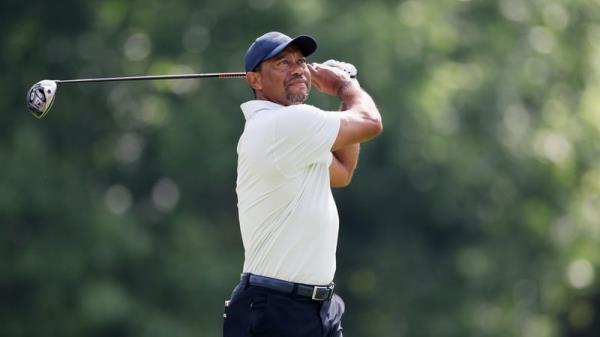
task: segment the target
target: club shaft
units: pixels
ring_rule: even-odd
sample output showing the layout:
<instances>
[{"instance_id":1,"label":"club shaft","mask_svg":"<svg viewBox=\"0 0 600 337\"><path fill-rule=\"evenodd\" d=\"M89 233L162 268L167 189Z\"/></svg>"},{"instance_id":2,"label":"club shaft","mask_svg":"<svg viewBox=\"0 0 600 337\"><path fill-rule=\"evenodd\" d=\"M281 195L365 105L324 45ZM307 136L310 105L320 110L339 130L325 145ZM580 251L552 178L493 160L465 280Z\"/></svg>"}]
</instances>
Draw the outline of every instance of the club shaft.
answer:
<instances>
[{"instance_id":1,"label":"club shaft","mask_svg":"<svg viewBox=\"0 0 600 337\"><path fill-rule=\"evenodd\" d=\"M238 78L245 77L246 73L244 72L228 72L224 73L207 73L191 74L169 75L157 75L137 76L119 77L97 78L76 79L62 80L55 80L56 84L73 83L98 82L125 81L154 80L168 80L181 79L204 78L219 78L223 79L228 78Z\"/></svg>"}]
</instances>

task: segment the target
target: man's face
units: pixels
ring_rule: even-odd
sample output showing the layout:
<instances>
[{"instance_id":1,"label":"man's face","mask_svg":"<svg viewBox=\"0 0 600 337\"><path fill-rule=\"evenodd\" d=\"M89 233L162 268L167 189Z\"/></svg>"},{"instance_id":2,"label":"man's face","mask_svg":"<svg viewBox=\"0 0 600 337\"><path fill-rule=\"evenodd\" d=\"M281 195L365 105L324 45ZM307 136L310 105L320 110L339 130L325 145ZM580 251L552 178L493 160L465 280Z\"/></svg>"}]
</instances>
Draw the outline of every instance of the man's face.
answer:
<instances>
[{"instance_id":1,"label":"man's face","mask_svg":"<svg viewBox=\"0 0 600 337\"><path fill-rule=\"evenodd\" d=\"M306 59L301 52L296 46L290 45L279 54L273 58L263 61L256 73L256 79L250 82L256 93L256 98L268 100L287 106L287 105L300 104L304 103L308 97L310 90L311 76L307 66Z\"/></svg>"}]
</instances>

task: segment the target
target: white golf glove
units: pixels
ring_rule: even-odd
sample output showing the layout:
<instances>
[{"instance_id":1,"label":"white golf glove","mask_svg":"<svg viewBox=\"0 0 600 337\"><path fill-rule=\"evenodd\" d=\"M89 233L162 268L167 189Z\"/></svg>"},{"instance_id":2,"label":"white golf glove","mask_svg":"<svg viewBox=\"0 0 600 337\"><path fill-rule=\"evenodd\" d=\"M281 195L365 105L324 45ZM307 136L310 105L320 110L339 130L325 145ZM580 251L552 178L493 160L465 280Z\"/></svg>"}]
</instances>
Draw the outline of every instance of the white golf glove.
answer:
<instances>
[{"instance_id":1,"label":"white golf glove","mask_svg":"<svg viewBox=\"0 0 600 337\"><path fill-rule=\"evenodd\" d=\"M349 75L352 79L357 77L357 70L355 66L349 63L339 61L331 59L331 60L326 61L322 64L329 66L337 68L342 70L349 74Z\"/></svg>"}]
</instances>

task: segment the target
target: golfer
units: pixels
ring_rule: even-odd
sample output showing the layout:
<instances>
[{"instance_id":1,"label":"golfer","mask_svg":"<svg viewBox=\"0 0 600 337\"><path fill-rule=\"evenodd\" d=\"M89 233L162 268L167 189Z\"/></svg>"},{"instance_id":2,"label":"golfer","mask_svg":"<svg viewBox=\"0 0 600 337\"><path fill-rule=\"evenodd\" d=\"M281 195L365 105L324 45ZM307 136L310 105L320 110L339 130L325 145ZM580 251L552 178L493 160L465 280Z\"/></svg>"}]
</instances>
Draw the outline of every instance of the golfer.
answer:
<instances>
[{"instance_id":1,"label":"golfer","mask_svg":"<svg viewBox=\"0 0 600 337\"><path fill-rule=\"evenodd\" d=\"M240 105L246 120L238 145L237 198L241 234L245 252L245 258L241 280L226 303L224 315L224 337L268 336L279 337L342 337L341 317L344 311L344 302L334 291L333 280L336 268L336 253L339 219L331 188L348 186L358 161L359 143L375 138L382 130L381 117L372 99L349 74L354 66L336 61L329 61L324 64L308 63L306 58L316 50L317 42L309 36L290 37L278 32L271 32L258 37L245 54L246 79L256 98ZM311 85L323 93L338 97L341 101L341 111L325 111L313 106L304 104L309 95Z\"/></svg>"}]
</instances>

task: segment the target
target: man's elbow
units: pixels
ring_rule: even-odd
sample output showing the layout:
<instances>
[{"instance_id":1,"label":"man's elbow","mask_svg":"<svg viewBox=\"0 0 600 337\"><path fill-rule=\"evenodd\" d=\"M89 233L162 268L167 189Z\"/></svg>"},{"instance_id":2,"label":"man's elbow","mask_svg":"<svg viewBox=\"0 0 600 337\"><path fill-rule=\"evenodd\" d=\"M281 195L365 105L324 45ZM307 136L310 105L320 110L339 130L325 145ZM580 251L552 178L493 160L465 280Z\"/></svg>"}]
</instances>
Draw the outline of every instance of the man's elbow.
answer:
<instances>
[{"instance_id":1,"label":"man's elbow","mask_svg":"<svg viewBox=\"0 0 600 337\"><path fill-rule=\"evenodd\" d=\"M368 139L371 139L376 137L380 135L383 131L383 125L381 119L371 119L368 125L367 129Z\"/></svg>"},{"instance_id":2,"label":"man's elbow","mask_svg":"<svg viewBox=\"0 0 600 337\"><path fill-rule=\"evenodd\" d=\"M368 130L367 132L371 139L381 134L383 131L382 117L378 109L373 107L364 107L361 111L361 115L363 120L364 126Z\"/></svg>"},{"instance_id":3,"label":"man's elbow","mask_svg":"<svg viewBox=\"0 0 600 337\"><path fill-rule=\"evenodd\" d=\"M375 123L375 136L379 136L383 131L383 125L381 119L378 119Z\"/></svg>"}]
</instances>

